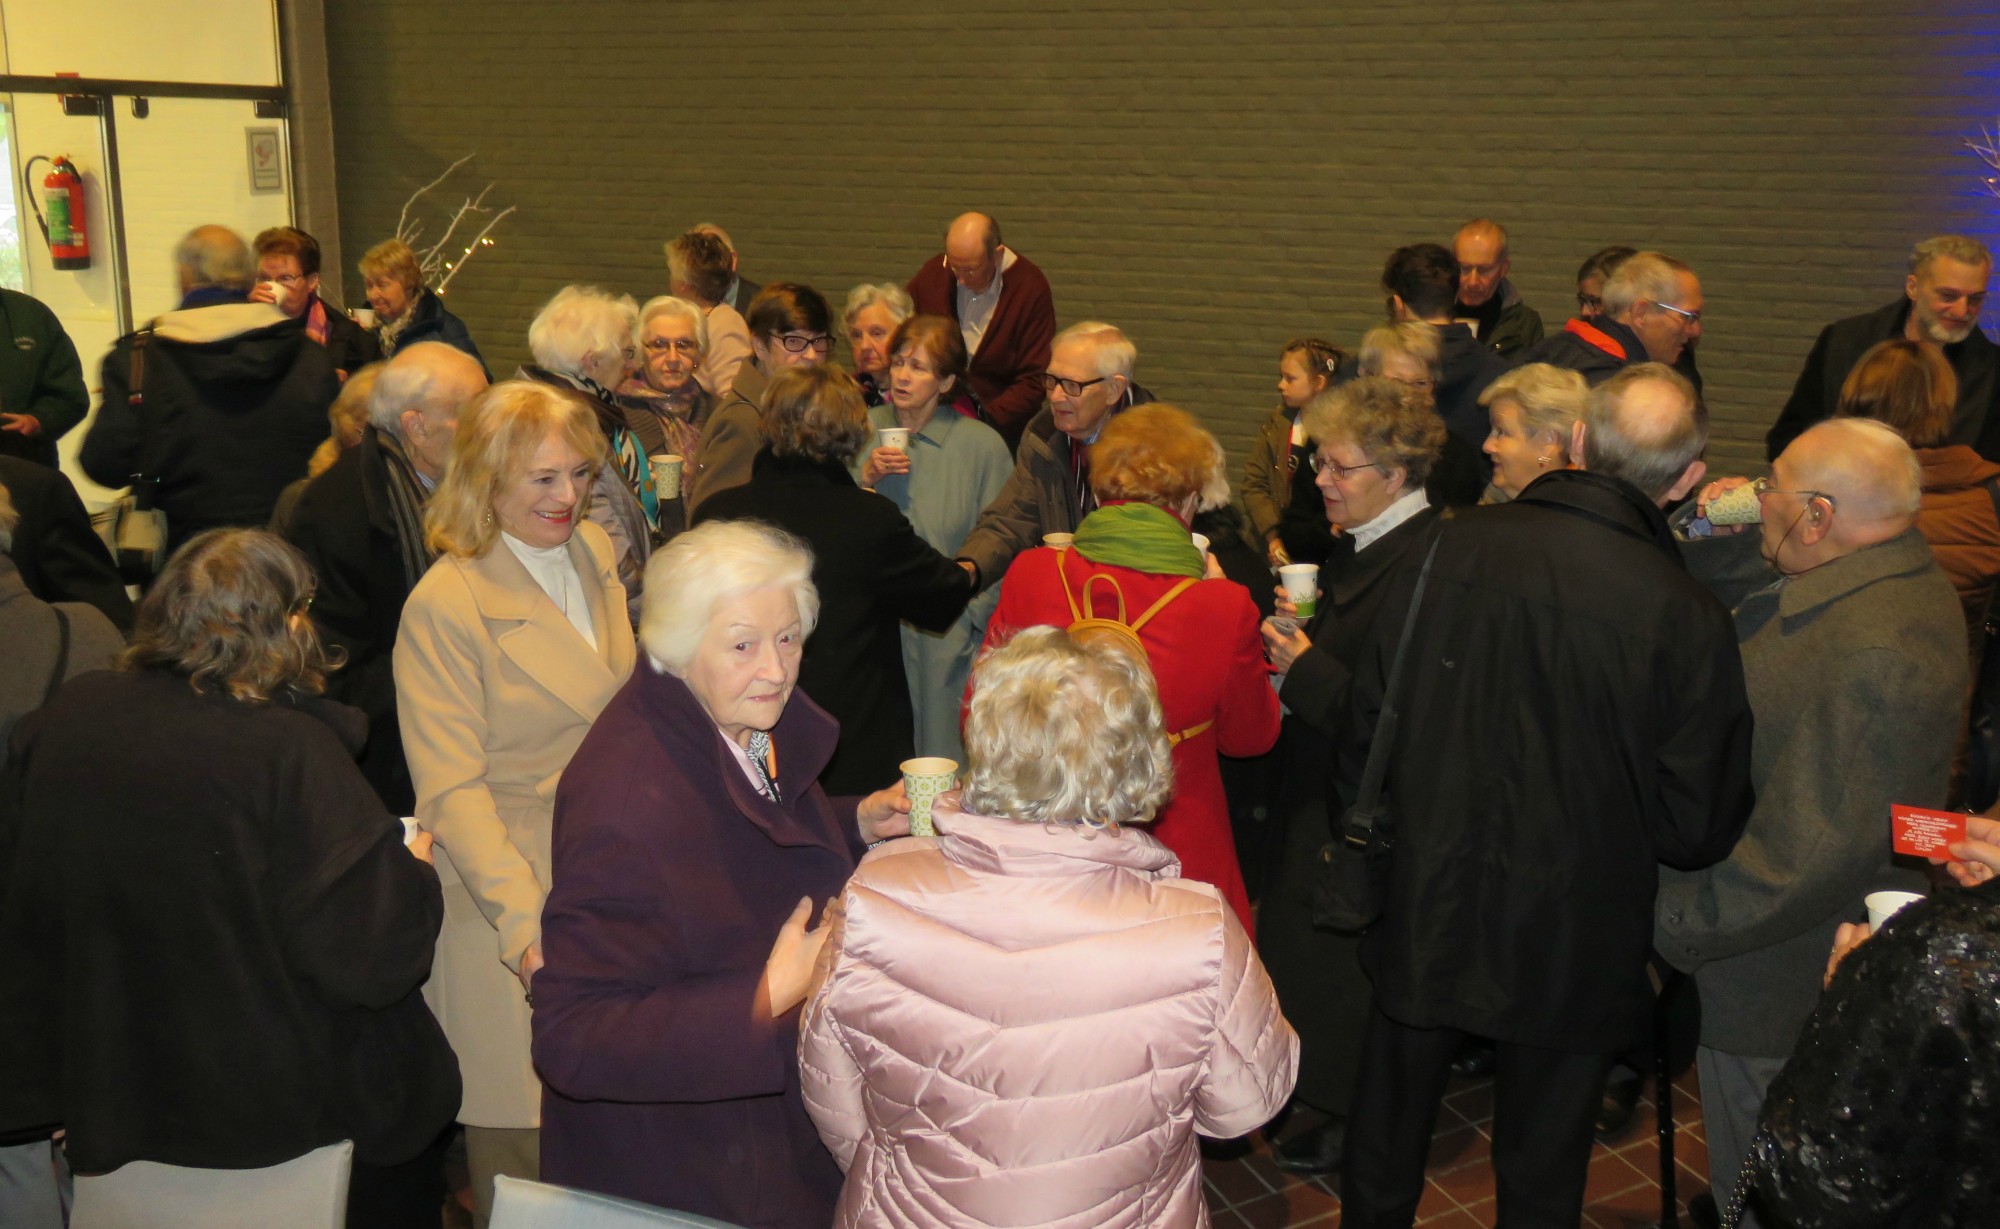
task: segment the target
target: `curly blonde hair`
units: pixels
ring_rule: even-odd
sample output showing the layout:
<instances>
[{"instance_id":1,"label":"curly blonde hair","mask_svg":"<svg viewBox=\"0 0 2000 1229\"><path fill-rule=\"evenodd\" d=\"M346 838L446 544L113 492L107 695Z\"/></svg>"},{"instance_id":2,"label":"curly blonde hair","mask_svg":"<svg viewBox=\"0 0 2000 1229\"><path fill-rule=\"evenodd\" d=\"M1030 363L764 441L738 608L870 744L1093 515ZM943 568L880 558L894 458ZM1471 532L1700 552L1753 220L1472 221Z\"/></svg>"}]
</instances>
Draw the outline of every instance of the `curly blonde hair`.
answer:
<instances>
[{"instance_id":1,"label":"curly blonde hair","mask_svg":"<svg viewBox=\"0 0 2000 1229\"><path fill-rule=\"evenodd\" d=\"M496 543L499 531L492 515L492 504L502 487L526 473L537 451L552 434L560 436L596 469L606 463L609 449L592 405L580 395L530 380L509 380L490 385L462 410L443 476L425 509L426 542L439 553L469 558L481 556ZM575 508L578 519L587 515L589 502L587 490Z\"/></svg>"},{"instance_id":2,"label":"curly blonde hair","mask_svg":"<svg viewBox=\"0 0 2000 1229\"><path fill-rule=\"evenodd\" d=\"M1313 396L1301 412L1306 434L1320 446L1339 441L1352 442L1375 467L1405 472L1405 490L1420 487L1427 480L1446 442L1447 430L1427 396L1395 380L1378 376L1364 376Z\"/></svg>"},{"instance_id":3,"label":"curly blonde hair","mask_svg":"<svg viewBox=\"0 0 2000 1229\"><path fill-rule=\"evenodd\" d=\"M1143 656L1109 637L1075 637L1061 627L1027 628L979 660L964 732L970 768L962 803L975 813L1035 823L1079 823L1102 828L1151 820L1170 795L1173 784L1171 754L1155 680Z\"/></svg>"}]
</instances>

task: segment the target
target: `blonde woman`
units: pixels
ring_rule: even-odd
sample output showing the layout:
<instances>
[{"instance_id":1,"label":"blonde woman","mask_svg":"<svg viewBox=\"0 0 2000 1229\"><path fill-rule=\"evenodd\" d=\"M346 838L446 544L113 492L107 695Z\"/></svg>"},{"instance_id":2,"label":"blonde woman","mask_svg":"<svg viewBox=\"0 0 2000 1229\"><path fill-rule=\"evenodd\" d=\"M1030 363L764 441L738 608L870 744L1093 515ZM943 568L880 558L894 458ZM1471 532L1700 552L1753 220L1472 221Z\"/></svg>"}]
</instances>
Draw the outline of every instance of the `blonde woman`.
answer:
<instances>
[{"instance_id":1,"label":"blonde woman","mask_svg":"<svg viewBox=\"0 0 2000 1229\"><path fill-rule=\"evenodd\" d=\"M377 338L384 358L392 357L398 349L424 340L449 344L485 364L464 323L444 307L442 298L424 284L422 271L414 252L401 239L390 239L369 249L359 263L368 304L376 315Z\"/></svg>"},{"instance_id":2,"label":"blonde woman","mask_svg":"<svg viewBox=\"0 0 2000 1229\"><path fill-rule=\"evenodd\" d=\"M1582 418L1589 389L1583 376L1572 370L1533 362L1508 372L1489 385L1478 400L1490 413L1490 431L1483 449L1493 466L1491 486L1484 502L1508 502L1544 473L1571 468L1570 448L1574 426Z\"/></svg>"},{"instance_id":3,"label":"blonde woman","mask_svg":"<svg viewBox=\"0 0 2000 1229\"><path fill-rule=\"evenodd\" d=\"M585 517L588 492L608 453L605 438L583 400L532 381L509 381L491 386L463 411L443 479L426 510L427 541L441 556L414 589L404 609L393 659L400 723L422 825L434 835L448 912L427 994L458 1055L466 1089L459 1120L466 1125L477 1224L490 1216L493 1174L533 1177L538 1170L541 1088L530 1061L529 989L542 962L541 909L550 885L550 831L556 783L589 726L634 668L635 646L609 538Z\"/></svg>"}]
</instances>

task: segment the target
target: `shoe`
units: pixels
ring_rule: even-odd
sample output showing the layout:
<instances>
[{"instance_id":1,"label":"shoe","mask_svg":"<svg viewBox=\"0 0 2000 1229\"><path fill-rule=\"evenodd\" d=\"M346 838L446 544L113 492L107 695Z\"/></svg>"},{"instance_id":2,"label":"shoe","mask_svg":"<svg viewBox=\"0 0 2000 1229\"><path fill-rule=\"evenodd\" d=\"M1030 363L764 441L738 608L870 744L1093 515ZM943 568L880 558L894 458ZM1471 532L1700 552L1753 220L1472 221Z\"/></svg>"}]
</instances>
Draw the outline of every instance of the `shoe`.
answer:
<instances>
[{"instance_id":1,"label":"shoe","mask_svg":"<svg viewBox=\"0 0 2000 1229\"><path fill-rule=\"evenodd\" d=\"M1333 1173L1339 1169L1344 1152L1345 1120L1332 1117L1320 1125L1303 1132L1273 1149L1272 1160L1276 1167L1285 1172L1304 1175L1321 1175Z\"/></svg>"},{"instance_id":2,"label":"shoe","mask_svg":"<svg viewBox=\"0 0 2000 1229\"><path fill-rule=\"evenodd\" d=\"M1461 1045L1451 1064L1452 1074L1462 1077L1486 1077L1493 1075L1496 1064L1496 1053L1494 1043L1482 1038L1467 1038Z\"/></svg>"},{"instance_id":3,"label":"shoe","mask_svg":"<svg viewBox=\"0 0 2000 1229\"><path fill-rule=\"evenodd\" d=\"M1630 1124L1635 1115L1636 1108L1645 1081L1637 1073L1625 1076L1614 1076L1607 1082L1594 1127L1596 1135L1600 1140L1608 1140L1621 1134Z\"/></svg>"},{"instance_id":4,"label":"shoe","mask_svg":"<svg viewBox=\"0 0 2000 1229\"><path fill-rule=\"evenodd\" d=\"M1698 1229L1720 1229L1721 1217L1715 1198L1711 1192L1703 1192L1688 1201L1689 1218Z\"/></svg>"}]
</instances>

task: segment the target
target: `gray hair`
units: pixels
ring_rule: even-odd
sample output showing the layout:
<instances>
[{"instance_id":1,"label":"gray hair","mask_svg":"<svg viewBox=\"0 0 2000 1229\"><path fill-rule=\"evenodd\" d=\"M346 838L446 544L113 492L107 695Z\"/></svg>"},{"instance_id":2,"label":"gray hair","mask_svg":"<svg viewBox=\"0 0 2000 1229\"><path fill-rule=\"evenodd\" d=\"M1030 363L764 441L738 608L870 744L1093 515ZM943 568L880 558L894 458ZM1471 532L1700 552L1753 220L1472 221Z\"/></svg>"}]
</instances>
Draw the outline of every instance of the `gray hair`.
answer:
<instances>
[{"instance_id":1,"label":"gray hair","mask_svg":"<svg viewBox=\"0 0 2000 1229\"><path fill-rule=\"evenodd\" d=\"M673 295L661 295L650 299L639 309L633 333L635 345L643 345L643 335L646 327L654 318L662 316L675 316L690 322L698 345L705 355L709 342L706 314L695 304Z\"/></svg>"},{"instance_id":2,"label":"gray hair","mask_svg":"<svg viewBox=\"0 0 2000 1229\"><path fill-rule=\"evenodd\" d=\"M1130 382L1135 368L1137 353L1136 346L1121 330L1110 324L1096 321L1086 321L1072 325L1058 333L1051 343L1051 351L1068 343L1087 343L1093 346L1095 367L1100 377L1120 376Z\"/></svg>"},{"instance_id":3,"label":"gray hair","mask_svg":"<svg viewBox=\"0 0 2000 1229\"><path fill-rule=\"evenodd\" d=\"M631 345L637 323L638 308L631 295L612 295L596 287L570 285L557 292L539 312L529 327L529 347L537 364L561 375L596 378L609 361L623 362L623 351Z\"/></svg>"},{"instance_id":4,"label":"gray hair","mask_svg":"<svg viewBox=\"0 0 2000 1229\"><path fill-rule=\"evenodd\" d=\"M19 515L4 484L0 484L0 554L11 552L13 545L13 537L19 521Z\"/></svg>"},{"instance_id":5,"label":"gray hair","mask_svg":"<svg viewBox=\"0 0 2000 1229\"><path fill-rule=\"evenodd\" d=\"M1585 377L1575 371L1543 363L1530 363L1501 374L1480 395L1477 402L1484 408L1503 398L1513 401L1518 408L1522 430L1529 435L1551 435L1567 454L1572 426L1584 416L1589 390Z\"/></svg>"},{"instance_id":6,"label":"gray hair","mask_svg":"<svg viewBox=\"0 0 2000 1229\"><path fill-rule=\"evenodd\" d=\"M217 225L203 225L189 232L176 246L174 255L180 281L188 288L215 287L246 291L253 286L256 275L256 264L250 248L240 235L225 227Z\"/></svg>"},{"instance_id":7,"label":"gray hair","mask_svg":"<svg viewBox=\"0 0 2000 1229\"><path fill-rule=\"evenodd\" d=\"M1664 497L1706 448L1709 420L1705 404L1687 379L1662 363L1648 362L1625 367L1591 391L1586 403L1583 468L1625 480L1654 501ZM1667 385L1680 401L1663 417L1651 406L1640 409L1627 405L1627 394L1637 385L1654 382Z\"/></svg>"},{"instance_id":8,"label":"gray hair","mask_svg":"<svg viewBox=\"0 0 2000 1229\"><path fill-rule=\"evenodd\" d=\"M915 313L912 299L902 287L890 283L874 284L864 283L856 286L849 292L841 318L844 329L851 329L857 316L869 307L878 304L886 308L897 325Z\"/></svg>"},{"instance_id":9,"label":"gray hair","mask_svg":"<svg viewBox=\"0 0 2000 1229\"><path fill-rule=\"evenodd\" d=\"M1406 321L1396 324L1375 326L1362 336L1358 352L1357 367L1359 374L1366 376L1381 376L1385 357L1391 353L1403 353L1422 362L1431 375L1434 383L1441 378L1441 332L1435 325L1418 321Z\"/></svg>"},{"instance_id":10,"label":"gray hair","mask_svg":"<svg viewBox=\"0 0 2000 1229\"><path fill-rule=\"evenodd\" d=\"M705 233L712 235L721 241L724 247L734 254L736 250L730 235L718 225L711 222L701 222L690 228L691 232Z\"/></svg>"},{"instance_id":11,"label":"gray hair","mask_svg":"<svg viewBox=\"0 0 2000 1229\"><path fill-rule=\"evenodd\" d=\"M1656 251L1641 251L1628 258L1609 275L1601 292L1604 314L1614 318L1641 302L1672 302L1680 295L1680 275L1692 275L1692 269L1684 263Z\"/></svg>"},{"instance_id":12,"label":"gray hair","mask_svg":"<svg viewBox=\"0 0 2000 1229\"><path fill-rule=\"evenodd\" d=\"M810 637L819 616L820 599L812 580L813 556L806 542L769 524L749 520L708 522L677 535L653 555L646 569L637 639L657 670L685 678L709 625L722 606L756 590L777 585L792 592L804 636Z\"/></svg>"},{"instance_id":13,"label":"gray hair","mask_svg":"<svg viewBox=\"0 0 2000 1229\"><path fill-rule=\"evenodd\" d=\"M1982 242L1961 235L1947 234L1927 239L1915 245L1911 253L1909 264L1911 274L1920 274L1935 260L1941 257L1969 265L1990 267L1992 263L1990 251Z\"/></svg>"},{"instance_id":14,"label":"gray hair","mask_svg":"<svg viewBox=\"0 0 2000 1229\"><path fill-rule=\"evenodd\" d=\"M400 440L405 437L401 421L404 412L413 409L423 412L447 408L443 403L455 391L448 382L449 368L460 367L459 374L477 376L483 388L486 374L475 359L447 343L425 341L401 349L377 371L367 405L368 422L378 430Z\"/></svg>"}]
</instances>

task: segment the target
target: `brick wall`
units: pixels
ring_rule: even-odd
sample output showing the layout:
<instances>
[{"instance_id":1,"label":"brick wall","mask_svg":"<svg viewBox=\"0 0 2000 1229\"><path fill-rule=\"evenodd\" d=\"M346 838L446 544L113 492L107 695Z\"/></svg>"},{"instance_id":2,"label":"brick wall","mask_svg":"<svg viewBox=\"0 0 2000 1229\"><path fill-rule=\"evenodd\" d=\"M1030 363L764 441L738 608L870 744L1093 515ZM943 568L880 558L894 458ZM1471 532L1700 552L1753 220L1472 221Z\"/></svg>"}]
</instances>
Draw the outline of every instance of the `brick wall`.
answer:
<instances>
[{"instance_id":1,"label":"brick wall","mask_svg":"<svg viewBox=\"0 0 2000 1229\"><path fill-rule=\"evenodd\" d=\"M1513 231L1515 283L1556 327L1569 313L1576 263L1614 241L1657 247L1688 260L1704 278L1709 314L1700 357L1719 424L1713 460L1727 469L1750 465L1819 325L1896 296L1909 243L1939 229L2000 232L2000 202L1980 197L1961 139L2000 111L2000 15L1966 6L1704 0L1614 5L1567 0L1359 5L1048 0L848 0L844 3L485 0L345 0L327 9L344 243L352 255L391 232L405 194L464 152L519 212L452 289L450 301L497 365L521 361L533 309L565 280L593 282L642 297L665 290L661 241L700 219L730 228L752 278L806 280L836 303L856 281L905 278L939 246L943 223L966 207L998 215L1010 242L1048 271L1062 323L1093 317L1117 322L1137 339L1142 382L1204 416L1237 457L1272 402L1278 344L1311 332L1350 346L1382 312L1376 281L1385 251L1488 212Z\"/></svg>"}]
</instances>

